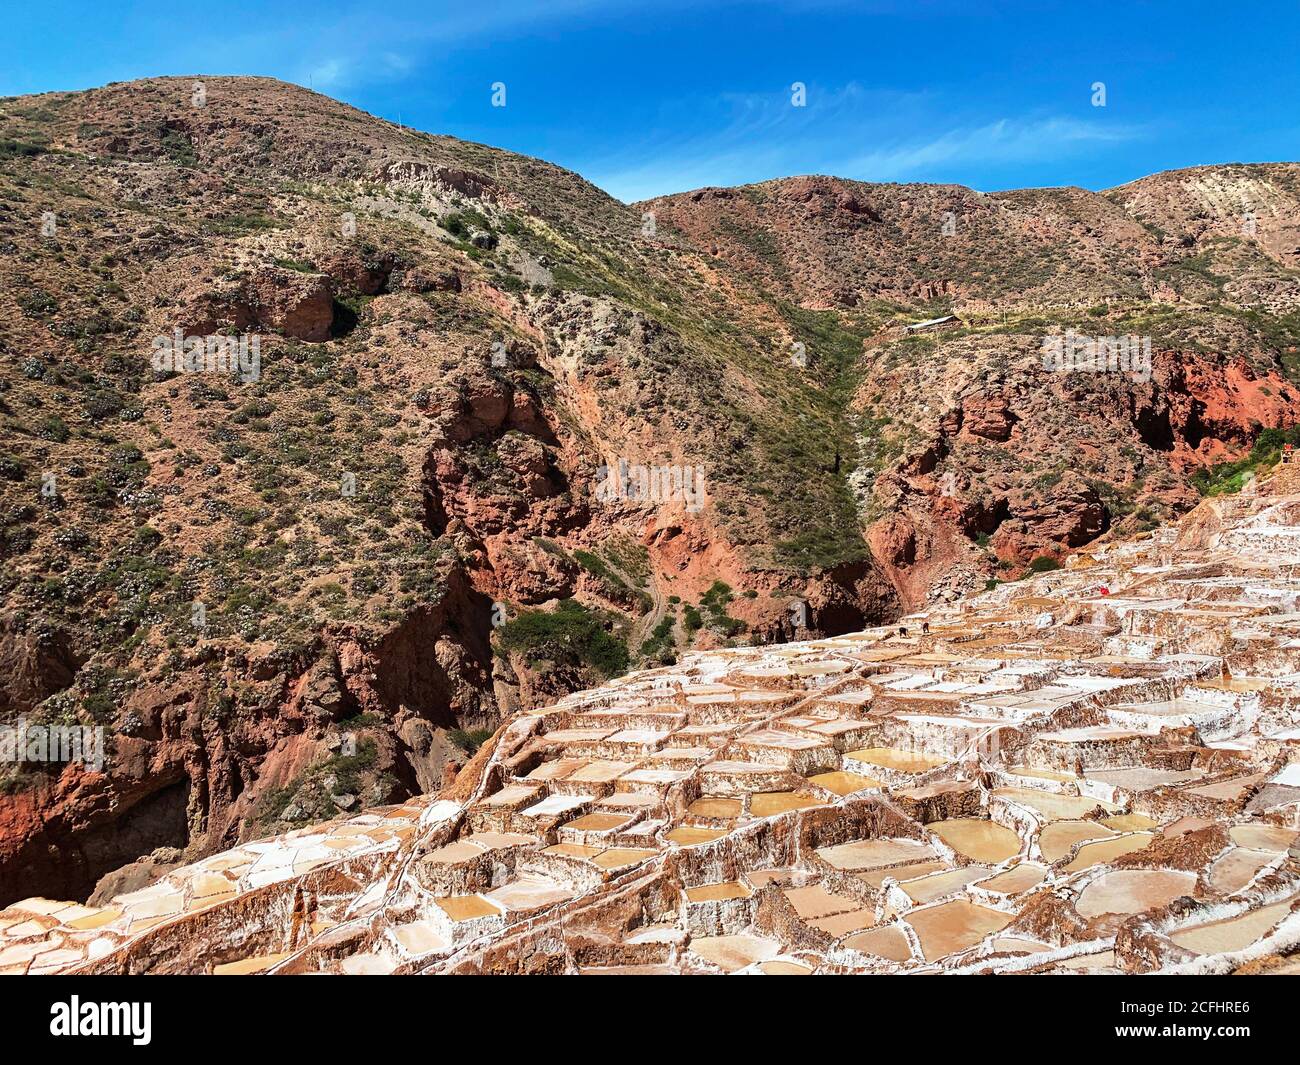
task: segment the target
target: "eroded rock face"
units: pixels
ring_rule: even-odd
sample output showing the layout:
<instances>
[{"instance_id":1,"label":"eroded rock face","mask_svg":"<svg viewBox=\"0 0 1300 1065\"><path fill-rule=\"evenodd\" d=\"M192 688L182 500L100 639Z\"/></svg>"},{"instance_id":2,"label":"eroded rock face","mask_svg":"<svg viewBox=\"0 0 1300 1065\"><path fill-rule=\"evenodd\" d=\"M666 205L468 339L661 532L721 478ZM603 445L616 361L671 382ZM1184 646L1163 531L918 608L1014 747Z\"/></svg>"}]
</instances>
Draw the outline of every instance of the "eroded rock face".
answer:
<instances>
[{"instance_id":1,"label":"eroded rock face","mask_svg":"<svg viewBox=\"0 0 1300 1065\"><path fill-rule=\"evenodd\" d=\"M975 395L962 400L960 428L970 435L998 442L1008 441L1017 418L1012 411L1010 402L1006 396L994 395Z\"/></svg>"},{"instance_id":2,"label":"eroded rock face","mask_svg":"<svg viewBox=\"0 0 1300 1065\"><path fill-rule=\"evenodd\" d=\"M257 322L290 337L306 341L320 342L328 339L333 318L332 293L329 278L325 276L294 276L293 272L262 270L257 273L245 291Z\"/></svg>"},{"instance_id":3,"label":"eroded rock face","mask_svg":"<svg viewBox=\"0 0 1300 1065\"><path fill-rule=\"evenodd\" d=\"M348 796L347 786L328 766L359 751L364 757L354 770L360 800L372 805L440 783L446 764L463 762L465 755L445 739L449 728L493 726L498 718L490 676L488 601L474 592L463 575L453 578L436 608L416 613L388 631L376 633L345 626L326 635L321 659L252 661L236 654L219 663L222 676L258 678L242 705L232 705L202 668L184 673L171 684L138 689L129 696L103 772L92 772L75 763L54 774L43 773L0 805L0 897L17 897L33 890L84 898L111 871L162 846L201 853L299 821L336 816L334 799ZM305 788L305 798L295 803L293 795Z\"/></svg>"},{"instance_id":4,"label":"eroded rock face","mask_svg":"<svg viewBox=\"0 0 1300 1065\"><path fill-rule=\"evenodd\" d=\"M1045 501L1028 494L1012 495L1007 502L1011 519L999 526L998 540L1015 536L1017 523L1024 531L1023 535L1029 546L1020 548L1015 554L1022 555L1036 546L1052 543L1070 547L1079 547L1097 538L1106 529L1108 517L1104 506L1096 491L1074 473L1065 475Z\"/></svg>"},{"instance_id":5,"label":"eroded rock face","mask_svg":"<svg viewBox=\"0 0 1300 1065\"><path fill-rule=\"evenodd\" d=\"M0 670L6 680L0 690L0 715L5 717L28 712L47 697L68 687L86 657L74 648L69 634L47 625L38 619L19 618L9 612L0 615Z\"/></svg>"},{"instance_id":6,"label":"eroded rock face","mask_svg":"<svg viewBox=\"0 0 1300 1065\"><path fill-rule=\"evenodd\" d=\"M1035 557L1055 558L1115 529L1134 532L1139 514L1148 522L1188 508L1200 497L1186 479L1252 437L1249 424L1289 425L1297 417L1294 388L1278 373L1246 368L1239 359L1189 351L1154 351L1151 377L1054 372L1024 341L961 341L951 341L973 360L923 365L921 387L904 388L904 380L875 379L861 394L864 402L888 395L890 404L906 403L922 433L910 441L901 461L876 476L862 502L871 515L867 540L909 606L980 586L984 579L1018 577Z\"/></svg>"},{"instance_id":7,"label":"eroded rock face","mask_svg":"<svg viewBox=\"0 0 1300 1065\"><path fill-rule=\"evenodd\" d=\"M305 274L275 267L263 267L237 284L190 298L183 329L187 336L209 335L222 328L234 330L266 329L295 339L312 342L322 342L329 339L334 318L333 293L330 278L323 274Z\"/></svg>"}]
</instances>

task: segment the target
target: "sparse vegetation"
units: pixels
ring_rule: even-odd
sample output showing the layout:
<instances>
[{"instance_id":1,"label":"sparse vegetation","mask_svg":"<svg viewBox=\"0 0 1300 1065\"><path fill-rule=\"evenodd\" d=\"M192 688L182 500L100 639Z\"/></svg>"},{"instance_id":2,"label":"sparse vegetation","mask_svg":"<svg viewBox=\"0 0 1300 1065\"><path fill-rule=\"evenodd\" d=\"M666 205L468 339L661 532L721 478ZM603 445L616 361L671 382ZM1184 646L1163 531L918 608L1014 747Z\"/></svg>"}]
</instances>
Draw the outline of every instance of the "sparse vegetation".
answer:
<instances>
[{"instance_id":1,"label":"sparse vegetation","mask_svg":"<svg viewBox=\"0 0 1300 1065\"><path fill-rule=\"evenodd\" d=\"M605 620L599 612L588 609L573 599L565 599L554 612L525 611L501 627L496 638L503 651L520 653L530 664L538 665L544 662L567 666L587 666L607 678L620 675L628 669L629 657L626 643L607 631Z\"/></svg>"},{"instance_id":2,"label":"sparse vegetation","mask_svg":"<svg viewBox=\"0 0 1300 1065\"><path fill-rule=\"evenodd\" d=\"M1200 493L1207 496L1238 493L1249 478L1262 475L1268 472L1278 463L1285 447L1300 445L1300 425L1285 430L1273 428L1260 430L1249 454L1238 460L1222 463L1196 471L1191 481Z\"/></svg>"}]
</instances>

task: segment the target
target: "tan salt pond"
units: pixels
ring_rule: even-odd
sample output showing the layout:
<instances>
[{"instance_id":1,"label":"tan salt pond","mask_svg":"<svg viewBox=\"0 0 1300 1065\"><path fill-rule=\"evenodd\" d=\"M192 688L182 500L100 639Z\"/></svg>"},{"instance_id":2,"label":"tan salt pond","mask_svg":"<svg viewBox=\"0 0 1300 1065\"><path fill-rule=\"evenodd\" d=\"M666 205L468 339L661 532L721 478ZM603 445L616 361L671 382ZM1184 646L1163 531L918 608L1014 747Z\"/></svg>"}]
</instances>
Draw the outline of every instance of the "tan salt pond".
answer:
<instances>
[{"instance_id":1,"label":"tan salt pond","mask_svg":"<svg viewBox=\"0 0 1300 1065\"><path fill-rule=\"evenodd\" d=\"M123 912L120 908L110 906L93 914L66 922L68 927L77 930L91 930L102 926L121 916Z\"/></svg>"},{"instance_id":2,"label":"tan salt pond","mask_svg":"<svg viewBox=\"0 0 1300 1065\"><path fill-rule=\"evenodd\" d=\"M1019 836L1012 830L988 820L972 818L960 818L931 823L926 827L955 851L973 860L995 864L1007 860L1020 852L1021 846Z\"/></svg>"},{"instance_id":3,"label":"tan salt pond","mask_svg":"<svg viewBox=\"0 0 1300 1065\"><path fill-rule=\"evenodd\" d=\"M1004 788L994 790L992 794L1035 810L1046 820L1077 819L1099 807L1110 812L1118 808L1113 804L1086 797L1055 794L1030 788Z\"/></svg>"},{"instance_id":4,"label":"tan salt pond","mask_svg":"<svg viewBox=\"0 0 1300 1065\"><path fill-rule=\"evenodd\" d=\"M324 841L323 845L332 850L355 850L366 846L366 842L365 838L349 837L331 838Z\"/></svg>"},{"instance_id":5,"label":"tan salt pond","mask_svg":"<svg viewBox=\"0 0 1300 1065\"><path fill-rule=\"evenodd\" d=\"M849 911L859 908L860 903L853 898L832 894L820 885L785 889L783 893L798 915L805 920L820 918Z\"/></svg>"},{"instance_id":6,"label":"tan salt pond","mask_svg":"<svg viewBox=\"0 0 1300 1065\"><path fill-rule=\"evenodd\" d=\"M1198 795L1218 801L1233 801L1238 799L1250 789L1264 780L1264 774L1259 773L1229 779L1216 783L1189 789L1190 794Z\"/></svg>"},{"instance_id":7,"label":"tan salt pond","mask_svg":"<svg viewBox=\"0 0 1300 1065\"><path fill-rule=\"evenodd\" d=\"M1019 954L1029 954L1046 952L1052 949L1049 945L1035 941L1018 937L996 937L990 944L992 951L996 953Z\"/></svg>"},{"instance_id":8,"label":"tan salt pond","mask_svg":"<svg viewBox=\"0 0 1300 1065\"><path fill-rule=\"evenodd\" d=\"M213 975L245 975L259 973L277 964L290 956L290 951L247 958L239 961L216 965L213 969Z\"/></svg>"},{"instance_id":9,"label":"tan salt pond","mask_svg":"<svg viewBox=\"0 0 1300 1065\"><path fill-rule=\"evenodd\" d=\"M1077 853L1075 859L1065 866L1066 871L1073 872L1110 861L1122 855L1144 849L1149 845L1154 837L1148 833L1135 834L1084 844Z\"/></svg>"},{"instance_id":10,"label":"tan salt pond","mask_svg":"<svg viewBox=\"0 0 1300 1065\"><path fill-rule=\"evenodd\" d=\"M756 962L771 960L781 952L781 945L775 941L752 935L734 935L715 937L696 937L691 940L690 950L703 959L717 965L727 972L733 972Z\"/></svg>"},{"instance_id":11,"label":"tan salt pond","mask_svg":"<svg viewBox=\"0 0 1300 1065\"><path fill-rule=\"evenodd\" d=\"M707 829L686 826L679 826L665 835L668 840L682 846L691 846L714 841L727 833L723 830Z\"/></svg>"},{"instance_id":12,"label":"tan salt pond","mask_svg":"<svg viewBox=\"0 0 1300 1065\"><path fill-rule=\"evenodd\" d=\"M807 778L810 782L818 785L838 795L844 796L860 790L871 788L885 788L884 784L877 779L845 771L834 771L814 775Z\"/></svg>"},{"instance_id":13,"label":"tan salt pond","mask_svg":"<svg viewBox=\"0 0 1300 1065\"><path fill-rule=\"evenodd\" d=\"M844 870L863 870L935 858L936 854L930 846L922 841L907 839L868 839L854 841L817 849L816 853L834 868Z\"/></svg>"},{"instance_id":14,"label":"tan salt pond","mask_svg":"<svg viewBox=\"0 0 1300 1065\"><path fill-rule=\"evenodd\" d=\"M900 963L911 961L911 954L906 934L896 925L884 925L857 933L844 941L844 946L872 955Z\"/></svg>"},{"instance_id":15,"label":"tan salt pond","mask_svg":"<svg viewBox=\"0 0 1300 1065\"><path fill-rule=\"evenodd\" d=\"M601 852L602 848L580 844L566 843L560 843L544 849L543 853L583 859L588 859L592 858Z\"/></svg>"},{"instance_id":16,"label":"tan salt pond","mask_svg":"<svg viewBox=\"0 0 1300 1065\"><path fill-rule=\"evenodd\" d=\"M1045 879L1047 871L1044 866L1031 862L1025 862L978 883L977 887L1007 895L1015 895L1034 888Z\"/></svg>"},{"instance_id":17,"label":"tan salt pond","mask_svg":"<svg viewBox=\"0 0 1300 1065\"><path fill-rule=\"evenodd\" d=\"M350 956L342 959L339 963L340 970L346 975L385 975L391 973L396 966L394 961L379 954L369 952Z\"/></svg>"},{"instance_id":18,"label":"tan salt pond","mask_svg":"<svg viewBox=\"0 0 1300 1065\"><path fill-rule=\"evenodd\" d=\"M587 760L578 758L561 758L550 761L544 762L527 775L526 779L533 781L541 781L560 780L587 764Z\"/></svg>"},{"instance_id":19,"label":"tan salt pond","mask_svg":"<svg viewBox=\"0 0 1300 1065\"><path fill-rule=\"evenodd\" d=\"M647 849L625 848L611 848L600 853L590 860L597 866L604 869L613 869L637 863L655 855L657 851Z\"/></svg>"},{"instance_id":20,"label":"tan salt pond","mask_svg":"<svg viewBox=\"0 0 1300 1065\"><path fill-rule=\"evenodd\" d=\"M953 953L973 947L988 935L1005 927L1013 920L1014 915L977 905L966 900L955 900L934 907L912 911L907 914L906 920L918 934L925 960L934 961Z\"/></svg>"},{"instance_id":21,"label":"tan salt pond","mask_svg":"<svg viewBox=\"0 0 1300 1065\"><path fill-rule=\"evenodd\" d=\"M439 930L430 921L414 921L397 927L393 932L394 937L410 954L419 955L440 952L447 949L448 944Z\"/></svg>"},{"instance_id":22,"label":"tan salt pond","mask_svg":"<svg viewBox=\"0 0 1300 1065\"><path fill-rule=\"evenodd\" d=\"M1093 954L1080 955L1069 958L1058 963L1054 968L1085 971L1114 968L1118 965L1113 951L1104 951Z\"/></svg>"},{"instance_id":23,"label":"tan salt pond","mask_svg":"<svg viewBox=\"0 0 1300 1065\"><path fill-rule=\"evenodd\" d=\"M904 773L920 773L947 764L945 759L931 757L915 752L883 747L873 747L850 752L845 757L861 763L874 765Z\"/></svg>"},{"instance_id":24,"label":"tan salt pond","mask_svg":"<svg viewBox=\"0 0 1300 1065\"><path fill-rule=\"evenodd\" d=\"M588 814L566 823L562 828L577 831L606 831L625 824L629 821L626 815L596 812Z\"/></svg>"},{"instance_id":25,"label":"tan salt pond","mask_svg":"<svg viewBox=\"0 0 1300 1065\"><path fill-rule=\"evenodd\" d=\"M423 860L430 865L457 865L461 862L470 862L482 857L483 850L464 840L455 840L436 850Z\"/></svg>"},{"instance_id":26,"label":"tan salt pond","mask_svg":"<svg viewBox=\"0 0 1300 1065\"><path fill-rule=\"evenodd\" d=\"M1209 954L1240 950L1265 936L1290 910L1291 900L1286 900L1231 918L1175 932L1168 937L1179 945L1201 954Z\"/></svg>"},{"instance_id":27,"label":"tan salt pond","mask_svg":"<svg viewBox=\"0 0 1300 1065\"><path fill-rule=\"evenodd\" d=\"M1261 869L1275 859L1276 854L1265 851L1251 850L1235 846L1214 863L1209 872L1209 881L1212 888L1224 894L1229 894L1238 891L1247 885Z\"/></svg>"},{"instance_id":28,"label":"tan salt pond","mask_svg":"<svg viewBox=\"0 0 1300 1065\"><path fill-rule=\"evenodd\" d=\"M1298 833L1293 829L1265 824L1245 824L1233 826L1229 833L1234 842L1242 847L1278 853L1287 850L1296 839Z\"/></svg>"},{"instance_id":29,"label":"tan salt pond","mask_svg":"<svg viewBox=\"0 0 1300 1065\"><path fill-rule=\"evenodd\" d=\"M1089 918L1107 914L1134 914L1163 907L1178 897L1191 894L1196 884L1196 874L1172 870L1130 870L1124 869L1106 872L1087 886L1077 900L1076 909L1080 915Z\"/></svg>"},{"instance_id":30,"label":"tan salt pond","mask_svg":"<svg viewBox=\"0 0 1300 1065\"><path fill-rule=\"evenodd\" d=\"M447 915L454 923L476 918L501 915L500 909L479 895L467 895L438 898L433 900Z\"/></svg>"},{"instance_id":31,"label":"tan salt pond","mask_svg":"<svg viewBox=\"0 0 1300 1065\"><path fill-rule=\"evenodd\" d=\"M1159 823L1151 818L1135 813L1129 813L1101 819L1102 824L1118 832L1141 831L1157 827Z\"/></svg>"},{"instance_id":32,"label":"tan salt pond","mask_svg":"<svg viewBox=\"0 0 1300 1065\"><path fill-rule=\"evenodd\" d=\"M596 760L572 773L567 779L575 782L592 783L608 783L618 779L622 775L636 768L636 763L623 761L601 760Z\"/></svg>"},{"instance_id":33,"label":"tan salt pond","mask_svg":"<svg viewBox=\"0 0 1300 1065\"><path fill-rule=\"evenodd\" d=\"M67 948L54 948L48 949L33 957L30 964L29 972L36 974L43 972L52 972L63 967L83 960L84 956L80 951Z\"/></svg>"},{"instance_id":34,"label":"tan salt pond","mask_svg":"<svg viewBox=\"0 0 1300 1065\"><path fill-rule=\"evenodd\" d=\"M813 970L809 967L795 962L781 960L763 961L758 967L765 975L794 976L802 976L811 975Z\"/></svg>"},{"instance_id":35,"label":"tan salt pond","mask_svg":"<svg viewBox=\"0 0 1300 1065\"><path fill-rule=\"evenodd\" d=\"M572 898L574 891L558 882L535 873L524 873L516 879L492 890L485 895L488 899L509 913L532 911Z\"/></svg>"},{"instance_id":36,"label":"tan salt pond","mask_svg":"<svg viewBox=\"0 0 1300 1065\"><path fill-rule=\"evenodd\" d=\"M736 818L741 812L742 804L740 799L720 797L702 797L691 804L688 808L687 813L695 816L721 819Z\"/></svg>"},{"instance_id":37,"label":"tan salt pond","mask_svg":"<svg viewBox=\"0 0 1300 1065\"><path fill-rule=\"evenodd\" d=\"M898 881L913 879L932 873L943 871L949 868L946 862L933 860L855 873L856 878L878 890L886 878L892 878Z\"/></svg>"},{"instance_id":38,"label":"tan salt pond","mask_svg":"<svg viewBox=\"0 0 1300 1065\"><path fill-rule=\"evenodd\" d=\"M736 881L704 885L687 888L686 893L687 899L692 902L718 901L750 897L751 892L746 886Z\"/></svg>"},{"instance_id":39,"label":"tan salt pond","mask_svg":"<svg viewBox=\"0 0 1300 1065\"><path fill-rule=\"evenodd\" d=\"M756 817L768 817L791 811L826 804L822 801L810 796L789 792L754 793L750 799L750 813Z\"/></svg>"},{"instance_id":40,"label":"tan salt pond","mask_svg":"<svg viewBox=\"0 0 1300 1065\"><path fill-rule=\"evenodd\" d=\"M1091 840L1113 838L1114 832L1096 822L1071 820L1051 822L1043 828L1039 835L1039 844L1043 859L1051 864L1065 857L1076 844Z\"/></svg>"},{"instance_id":41,"label":"tan salt pond","mask_svg":"<svg viewBox=\"0 0 1300 1065\"><path fill-rule=\"evenodd\" d=\"M979 866L970 866L932 874L900 883L902 889L914 903L921 905L956 891L987 873L989 869Z\"/></svg>"}]
</instances>

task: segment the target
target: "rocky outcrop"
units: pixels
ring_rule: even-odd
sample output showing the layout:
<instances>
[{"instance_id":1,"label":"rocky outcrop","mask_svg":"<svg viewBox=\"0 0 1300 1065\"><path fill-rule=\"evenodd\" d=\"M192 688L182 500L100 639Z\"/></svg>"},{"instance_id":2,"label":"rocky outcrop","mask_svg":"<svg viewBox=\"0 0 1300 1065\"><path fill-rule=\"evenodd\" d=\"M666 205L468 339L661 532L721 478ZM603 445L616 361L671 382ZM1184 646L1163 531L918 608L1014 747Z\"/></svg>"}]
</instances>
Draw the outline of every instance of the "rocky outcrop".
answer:
<instances>
[{"instance_id":1,"label":"rocky outcrop","mask_svg":"<svg viewBox=\"0 0 1300 1065\"><path fill-rule=\"evenodd\" d=\"M1107 529L1108 514L1096 491L1076 474L1068 473L1056 484L1047 500L1027 491L1012 493L1007 502L1009 517L999 525L995 540L1009 557L1022 557L1028 552L1050 545L1072 548L1084 545L1103 533Z\"/></svg>"},{"instance_id":2,"label":"rocky outcrop","mask_svg":"<svg viewBox=\"0 0 1300 1065\"><path fill-rule=\"evenodd\" d=\"M0 688L0 719L28 712L47 697L68 687L87 656L76 649L72 635L39 618L29 618L10 612L0 612L0 673L5 679Z\"/></svg>"},{"instance_id":3,"label":"rocky outcrop","mask_svg":"<svg viewBox=\"0 0 1300 1065\"><path fill-rule=\"evenodd\" d=\"M306 274L276 267L263 267L236 284L188 298L182 328L187 336L209 335L223 329L239 331L253 329L271 330L288 337L311 342L321 342L329 339L334 318L333 291L330 277L324 274Z\"/></svg>"},{"instance_id":4,"label":"rocky outcrop","mask_svg":"<svg viewBox=\"0 0 1300 1065\"><path fill-rule=\"evenodd\" d=\"M995 394L977 394L963 399L960 410L960 428L970 435L993 441L1003 442L1009 439L1017 419L1006 396Z\"/></svg>"}]
</instances>

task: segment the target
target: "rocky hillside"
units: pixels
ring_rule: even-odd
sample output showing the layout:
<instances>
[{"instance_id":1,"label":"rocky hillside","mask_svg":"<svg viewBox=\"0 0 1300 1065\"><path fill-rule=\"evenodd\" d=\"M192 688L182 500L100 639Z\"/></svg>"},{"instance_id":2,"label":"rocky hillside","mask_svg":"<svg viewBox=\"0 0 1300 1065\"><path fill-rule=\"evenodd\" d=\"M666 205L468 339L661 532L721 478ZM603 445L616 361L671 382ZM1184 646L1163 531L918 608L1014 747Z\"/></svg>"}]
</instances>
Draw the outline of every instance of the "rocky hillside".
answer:
<instances>
[{"instance_id":1,"label":"rocky hillside","mask_svg":"<svg viewBox=\"0 0 1300 1065\"><path fill-rule=\"evenodd\" d=\"M439 787L509 712L692 647L848 631L1026 567L1122 527L1151 523L1195 501L1194 475L1247 453L1261 429L1294 421L1296 167L1231 167L1151 178L1100 196L1072 189L984 196L958 188L869 186L812 177L623 206L573 174L534 159L398 127L298 87L254 78L159 79L0 101L0 669L0 721L103 726L112 752L104 773L28 763L0 767L0 901L36 893L85 898L108 873L116 890L202 852ZM1151 376L1045 373L1037 349L1044 331L1148 334L1155 349ZM1250 190L1258 227L1243 238L1201 193ZM648 498L610 478L621 462L660 473ZM903 324L953 312L945 332L906 333Z\"/></svg>"},{"instance_id":2,"label":"rocky hillside","mask_svg":"<svg viewBox=\"0 0 1300 1065\"><path fill-rule=\"evenodd\" d=\"M1184 510L1199 498L1193 485L1248 450L1263 428L1292 426L1297 418L1300 329L1300 164L1206 167L1157 175L1101 194L1078 189L1043 189L984 194L956 186L874 185L823 177L792 178L735 189L702 189L641 205L777 305L794 305L863 339L849 378L845 420L854 433L855 471L849 475L873 555L909 606L1023 572L1027 563L1046 564L1112 530L1142 531ZM1072 333L1088 341L1136 337L1150 362L1134 372L1059 372L1044 366L1043 338ZM909 333L905 324L951 316L955 321Z\"/></svg>"}]
</instances>

